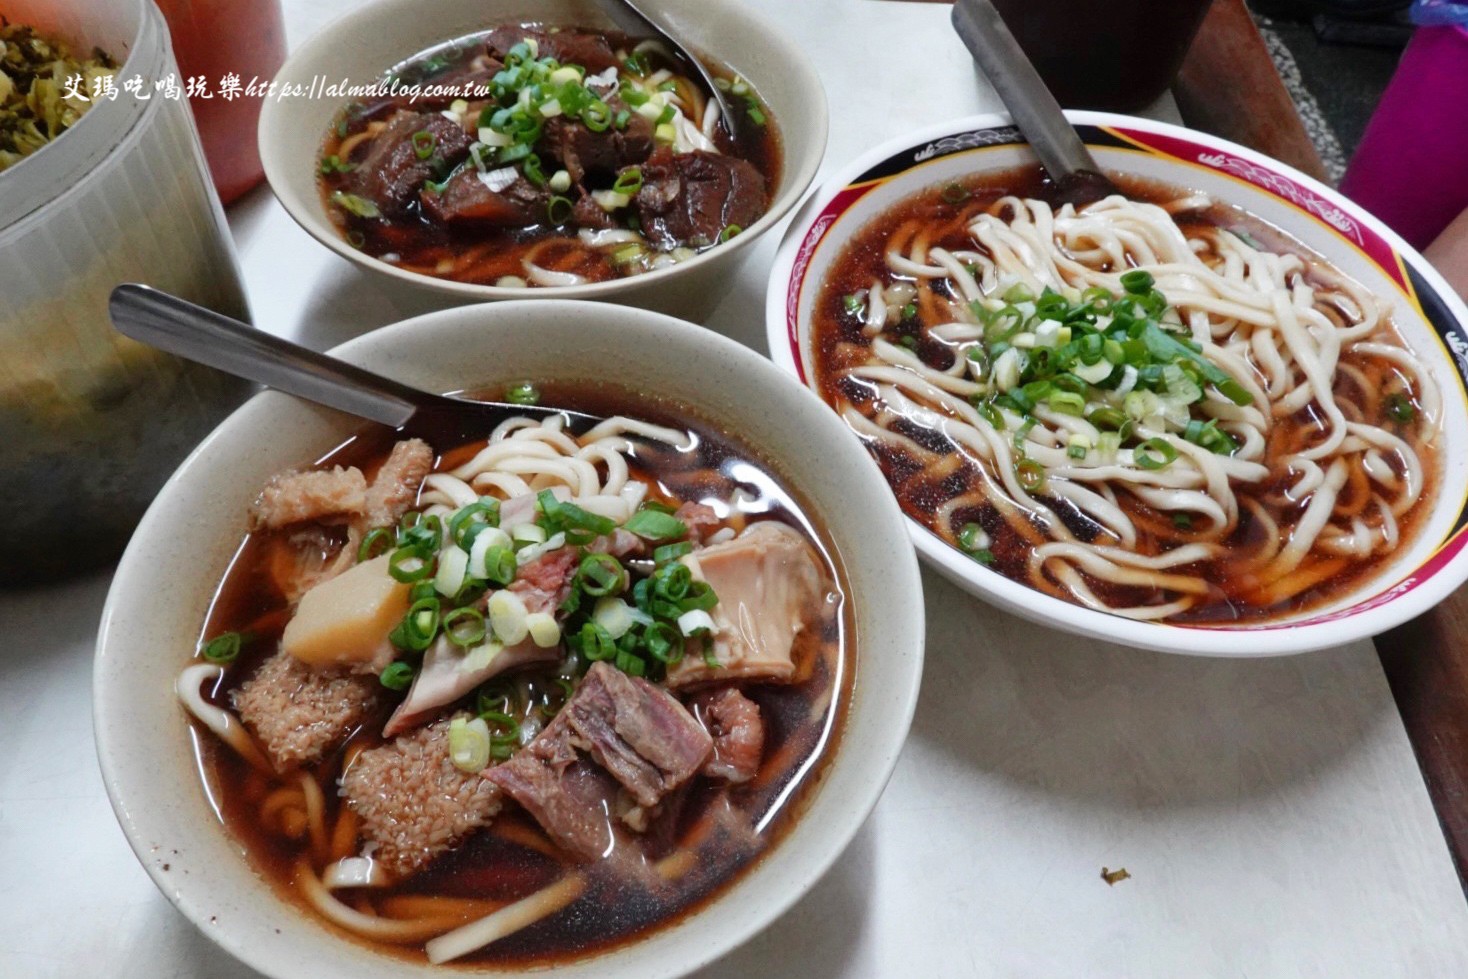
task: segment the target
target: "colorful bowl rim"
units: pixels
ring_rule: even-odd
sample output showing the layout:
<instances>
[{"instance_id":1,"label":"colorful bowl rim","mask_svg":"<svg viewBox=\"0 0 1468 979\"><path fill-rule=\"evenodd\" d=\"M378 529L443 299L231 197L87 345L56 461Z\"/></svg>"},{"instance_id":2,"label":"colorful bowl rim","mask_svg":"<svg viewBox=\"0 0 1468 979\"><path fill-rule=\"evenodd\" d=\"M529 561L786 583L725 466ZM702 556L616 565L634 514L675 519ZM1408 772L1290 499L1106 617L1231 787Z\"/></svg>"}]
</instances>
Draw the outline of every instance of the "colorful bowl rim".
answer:
<instances>
[{"instance_id":1,"label":"colorful bowl rim","mask_svg":"<svg viewBox=\"0 0 1468 979\"><path fill-rule=\"evenodd\" d=\"M1178 624L1147 622L1086 608L1045 594L968 559L913 518L907 520L918 553L949 576L1006 605L1065 620L1069 630L1147 648L1189 654L1243 657L1300 653L1375 635L1429 610L1468 578L1468 502L1465 498L1449 531L1423 563L1349 606L1286 622L1247 624ZM1307 219L1323 226L1381 271L1438 336L1443 360L1452 367L1460 401L1468 402L1468 307L1424 258L1394 232L1353 202L1297 169L1235 143L1169 123L1102 112L1066 110L1087 145L1142 153L1227 177L1275 197ZM767 333L772 359L811 388L800 354L799 303L811 259L838 218L876 186L935 159L980 148L1026 144L1007 114L991 113L946 121L882 143L828 177L799 209L784 235L772 269L766 305Z\"/></svg>"}]
</instances>

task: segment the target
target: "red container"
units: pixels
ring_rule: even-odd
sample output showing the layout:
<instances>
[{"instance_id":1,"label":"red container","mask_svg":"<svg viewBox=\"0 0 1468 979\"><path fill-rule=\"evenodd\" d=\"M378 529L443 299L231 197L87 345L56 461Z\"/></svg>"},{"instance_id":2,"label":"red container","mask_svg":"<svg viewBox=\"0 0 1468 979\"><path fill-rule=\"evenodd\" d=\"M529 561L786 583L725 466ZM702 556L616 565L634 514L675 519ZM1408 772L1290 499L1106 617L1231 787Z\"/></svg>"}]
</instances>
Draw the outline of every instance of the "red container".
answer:
<instances>
[{"instance_id":1,"label":"red container","mask_svg":"<svg viewBox=\"0 0 1468 979\"><path fill-rule=\"evenodd\" d=\"M1212 0L993 0L995 7L1062 107L1134 112L1152 103L1170 87Z\"/></svg>"},{"instance_id":2,"label":"red container","mask_svg":"<svg viewBox=\"0 0 1468 979\"><path fill-rule=\"evenodd\" d=\"M226 205L263 180L263 169L258 152L256 130L263 95L250 93L250 85L266 86L283 63L287 49L280 0L156 0L168 23L183 85L190 80L202 80L201 90L189 97L215 188ZM232 78L238 80L239 90L226 81Z\"/></svg>"}]
</instances>

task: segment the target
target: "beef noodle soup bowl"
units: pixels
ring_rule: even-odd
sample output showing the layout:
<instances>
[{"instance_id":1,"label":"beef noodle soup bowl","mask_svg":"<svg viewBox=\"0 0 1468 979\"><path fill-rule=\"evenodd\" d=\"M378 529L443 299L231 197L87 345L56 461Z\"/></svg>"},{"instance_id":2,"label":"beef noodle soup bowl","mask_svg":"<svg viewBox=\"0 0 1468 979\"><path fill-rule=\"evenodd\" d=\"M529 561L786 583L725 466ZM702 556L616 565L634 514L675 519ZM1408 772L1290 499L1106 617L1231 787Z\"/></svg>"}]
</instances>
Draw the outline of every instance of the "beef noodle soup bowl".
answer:
<instances>
[{"instance_id":1,"label":"beef noodle soup bowl","mask_svg":"<svg viewBox=\"0 0 1468 979\"><path fill-rule=\"evenodd\" d=\"M298 49L277 77L279 90L309 93L267 101L260 124L261 155L271 187L294 218L327 248L394 282L459 299L601 298L698 317L723 295L751 244L786 213L808 186L824 152L827 114L821 84L802 51L733 0L659 0L648 8L695 50L722 89L738 123L731 139L702 81L655 42L621 32L595 4L576 0L416 3L411 0L379 0L328 26Z\"/></svg>"},{"instance_id":2,"label":"beef noodle soup bowl","mask_svg":"<svg viewBox=\"0 0 1468 979\"><path fill-rule=\"evenodd\" d=\"M95 718L106 784L127 836L153 879L189 918L233 954L270 975L510 974L547 965L569 976L669 976L697 968L771 922L834 862L880 794L910 722L921 668L923 599L901 518L878 471L819 402L753 351L657 314L604 304L550 302L468 306L388 327L341 348L343 357L431 390L473 389L621 416L587 431L530 418L457 440L444 433L391 434L271 392L255 398L207 440L158 497L119 567L98 647Z\"/></svg>"},{"instance_id":3,"label":"beef noodle soup bowl","mask_svg":"<svg viewBox=\"0 0 1468 979\"><path fill-rule=\"evenodd\" d=\"M1293 171L1241 148L1165 124L1085 113L1072 117L1124 194L1077 209L1058 200L1015 131L998 118L962 120L873 151L833 179L796 220L782 247L769 293L768 324L773 355L823 397L882 466L925 557L971 591L1047 624L1140 646L1187 653L1262 655L1316 648L1374 634L1429 607L1468 576L1463 493L1468 427L1463 381L1464 307L1420 257L1348 201Z\"/></svg>"}]
</instances>

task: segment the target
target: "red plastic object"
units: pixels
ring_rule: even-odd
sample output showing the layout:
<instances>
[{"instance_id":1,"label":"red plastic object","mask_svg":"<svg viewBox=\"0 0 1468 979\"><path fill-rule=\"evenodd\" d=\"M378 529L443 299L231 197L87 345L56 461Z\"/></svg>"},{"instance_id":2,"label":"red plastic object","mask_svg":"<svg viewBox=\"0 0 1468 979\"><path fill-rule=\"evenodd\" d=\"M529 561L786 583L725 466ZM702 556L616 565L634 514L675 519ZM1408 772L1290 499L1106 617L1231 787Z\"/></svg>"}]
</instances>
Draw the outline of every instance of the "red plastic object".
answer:
<instances>
[{"instance_id":1,"label":"red plastic object","mask_svg":"<svg viewBox=\"0 0 1468 979\"><path fill-rule=\"evenodd\" d=\"M227 204L260 183L264 175L258 152L256 131L263 95L249 92L251 85L266 87L285 60L286 44L280 0L156 0L170 27L175 55L182 76L181 87L202 80L200 91L192 92L189 99L214 184L222 201ZM232 78L238 81L238 90L228 81Z\"/></svg>"}]
</instances>

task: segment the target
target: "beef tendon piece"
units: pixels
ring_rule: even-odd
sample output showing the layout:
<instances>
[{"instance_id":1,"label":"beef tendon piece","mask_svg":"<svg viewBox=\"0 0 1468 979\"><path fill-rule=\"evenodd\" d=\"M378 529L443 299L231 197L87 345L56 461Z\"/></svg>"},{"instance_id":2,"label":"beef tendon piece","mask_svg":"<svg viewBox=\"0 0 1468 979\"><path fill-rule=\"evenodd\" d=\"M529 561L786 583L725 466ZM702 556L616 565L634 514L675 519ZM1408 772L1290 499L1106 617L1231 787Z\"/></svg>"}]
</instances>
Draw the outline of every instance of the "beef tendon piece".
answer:
<instances>
[{"instance_id":1,"label":"beef tendon piece","mask_svg":"<svg viewBox=\"0 0 1468 979\"><path fill-rule=\"evenodd\" d=\"M460 125L440 114L400 111L393 116L385 129L372 140L367 157L358 163L344 186L345 190L373 204L381 213L390 217L403 217L418 196L424 182L440 172L450 169L466 156L472 140ZM433 151L426 157L420 157L419 148L431 145ZM415 135L422 132L430 133L431 139L420 138L415 145Z\"/></svg>"},{"instance_id":2,"label":"beef tendon piece","mask_svg":"<svg viewBox=\"0 0 1468 979\"><path fill-rule=\"evenodd\" d=\"M354 673L344 669L313 669L281 650L264 662L252 677L233 692L233 703L242 721L252 730L275 767L281 771L316 763L341 744L358 727L380 711L384 690L376 676Z\"/></svg>"},{"instance_id":3,"label":"beef tendon piece","mask_svg":"<svg viewBox=\"0 0 1468 979\"><path fill-rule=\"evenodd\" d=\"M341 795L361 819L361 835L373 859L399 878L415 873L492 821L502 807L502 792L480 774L463 773L451 761L448 733L452 718L446 717L415 732L359 754L341 778Z\"/></svg>"},{"instance_id":4,"label":"beef tendon piece","mask_svg":"<svg viewBox=\"0 0 1468 979\"><path fill-rule=\"evenodd\" d=\"M768 191L765 179L751 163L736 157L703 151L675 154L661 149L643 165L643 185L632 200L646 238L656 247L666 250L679 246L704 247L716 243L725 230L732 227L745 228L758 220L768 208Z\"/></svg>"},{"instance_id":5,"label":"beef tendon piece","mask_svg":"<svg viewBox=\"0 0 1468 979\"><path fill-rule=\"evenodd\" d=\"M794 672L794 639L809 626L824 604L826 578L815 554L801 533L780 522L765 521L751 525L736 538L697 550L682 559L697 580L706 581L718 597L718 604L709 612L714 622L709 656L688 654L668 669L667 685L675 689L717 682L742 681L785 682Z\"/></svg>"}]
</instances>

